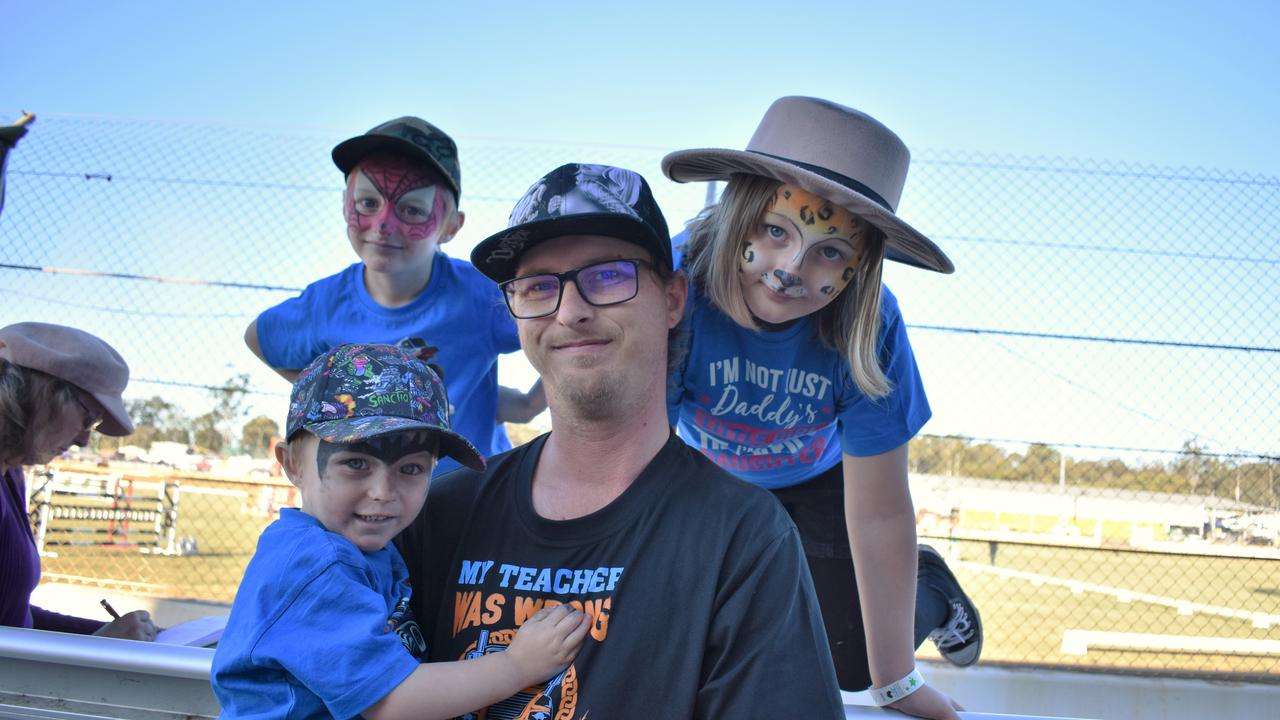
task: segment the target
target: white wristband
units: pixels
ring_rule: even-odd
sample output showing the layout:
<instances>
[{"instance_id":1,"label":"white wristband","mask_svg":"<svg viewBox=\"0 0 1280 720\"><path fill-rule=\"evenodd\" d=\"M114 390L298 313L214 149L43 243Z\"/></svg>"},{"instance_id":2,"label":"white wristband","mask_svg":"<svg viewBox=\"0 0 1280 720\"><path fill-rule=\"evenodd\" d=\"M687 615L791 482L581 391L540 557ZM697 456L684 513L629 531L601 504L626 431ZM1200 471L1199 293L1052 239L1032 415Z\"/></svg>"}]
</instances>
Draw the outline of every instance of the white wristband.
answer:
<instances>
[{"instance_id":1,"label":"white wristband","mask_svg":"<svg viewBox=\"0 0 1280 720\"><path fill-rule=\"evenodd\" d=\"M878 706L885 706L898 701L923 687L925 683L924 679L917 669L913 669L908 675L901 679L888 685L878 688L872 688L868 691L873 701Z\"/></svg>"}]
</instances>

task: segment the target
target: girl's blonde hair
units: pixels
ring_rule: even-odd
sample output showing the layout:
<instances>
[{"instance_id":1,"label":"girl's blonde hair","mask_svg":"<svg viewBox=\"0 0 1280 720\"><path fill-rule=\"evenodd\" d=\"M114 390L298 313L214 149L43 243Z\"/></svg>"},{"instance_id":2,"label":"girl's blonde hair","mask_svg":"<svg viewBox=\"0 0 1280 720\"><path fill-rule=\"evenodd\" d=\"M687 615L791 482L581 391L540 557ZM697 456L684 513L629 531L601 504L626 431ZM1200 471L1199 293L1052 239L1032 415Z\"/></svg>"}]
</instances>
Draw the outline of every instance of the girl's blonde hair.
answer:
<instances>
[{"instance_id":1,"label":"girl's blonde hair","mask_svg":"<svg viewBox=\"0 0 1280 720\"><path fill-rule=\"evenodd\" d=\"M42 372L14 364L0 358L0 464L11 461L23 462L33 445L36 428L42 423L49 422L58 409L70 406L75 400L76 388L69 383Z\"/></svg>"},{"instance_id":2,"label":"girl's blonde hair","mask_svg":"<svg viewBox=\"0 0 1280 720\"><path fill-rule=\"evenodd\" d=\"M749 238L756 233L772 204L781 181L757 175L733 174L729 180L719 202L707 208L689 223L684 264L696 289L738 324L744 327L760 327L760 322L752 314L746 304L739 275L743 251ZM816 313L817 333L824 345L836 351L848 362L853 380L864 395L873 398L884 397L892 388L880 365L877 352L881 323L881 282L885 244L883 232L860 219L863 235L863 246L853 280L835 299Z\"/></svg>"}]
</instances>

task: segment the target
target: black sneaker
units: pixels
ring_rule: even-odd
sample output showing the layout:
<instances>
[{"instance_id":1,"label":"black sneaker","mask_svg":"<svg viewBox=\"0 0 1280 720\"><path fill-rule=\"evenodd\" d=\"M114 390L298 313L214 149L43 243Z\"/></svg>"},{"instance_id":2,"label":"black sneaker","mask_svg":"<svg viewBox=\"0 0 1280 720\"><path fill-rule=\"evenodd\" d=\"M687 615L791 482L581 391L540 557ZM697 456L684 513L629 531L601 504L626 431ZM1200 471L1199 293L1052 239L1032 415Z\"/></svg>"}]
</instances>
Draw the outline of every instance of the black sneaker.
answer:
<instances>
[{"instance_id":1,"label":"black sneaker","mask_svg":"<svg viewBox=\"0 0 1280 720\"><path fill-rule=\"evenodd\" d=\"M929 636L944 659L958 667L966 667L978 662L983 644L983 632L980 616L977 609L964 591L938 551L927 545L919 545L919 581L925 581L945 597L950 607L950 614L943 624L931 632Z\"/></svg>"}]
</instances>

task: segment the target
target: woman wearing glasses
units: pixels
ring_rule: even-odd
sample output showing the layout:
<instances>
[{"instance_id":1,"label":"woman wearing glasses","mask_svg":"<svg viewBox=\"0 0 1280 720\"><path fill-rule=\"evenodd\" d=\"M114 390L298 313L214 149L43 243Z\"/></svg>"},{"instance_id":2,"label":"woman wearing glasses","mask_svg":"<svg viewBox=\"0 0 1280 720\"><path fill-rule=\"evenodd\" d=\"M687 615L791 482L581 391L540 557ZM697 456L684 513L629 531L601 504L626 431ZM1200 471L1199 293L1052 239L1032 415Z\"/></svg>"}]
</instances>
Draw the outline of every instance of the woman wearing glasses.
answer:
<instances>
[{"instance_id":1,"label":"woman wearing glasses","mask_svg":"<svg viewBox=\"0 0 1280 720\"><path fill-rule=\"evenodd\" d=\"M0 328L0 485L0 621L0 625L153 641L157 631L146 611L133 611L108 623L58 614L30 605L30 594L40 579L40 562L26 512L26 489L22 466L48 463L73 445L86 445L93 430L112 436L126 436L134 431L120 395L127 384L129 371L122 357L104 341L83 331L54 324L23 322Z\"/></svg>"}]
</instances>

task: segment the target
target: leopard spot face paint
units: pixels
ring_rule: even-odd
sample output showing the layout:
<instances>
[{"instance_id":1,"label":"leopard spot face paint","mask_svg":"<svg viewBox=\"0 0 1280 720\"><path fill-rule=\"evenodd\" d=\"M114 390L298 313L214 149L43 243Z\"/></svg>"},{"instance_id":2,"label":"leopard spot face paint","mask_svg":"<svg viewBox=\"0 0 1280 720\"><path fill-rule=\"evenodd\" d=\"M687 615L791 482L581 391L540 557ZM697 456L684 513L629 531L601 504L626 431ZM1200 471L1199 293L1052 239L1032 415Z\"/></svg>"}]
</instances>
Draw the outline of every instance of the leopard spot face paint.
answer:
<instances>
[{"instance_id":1,"label":"leopard spot face paint","mask_svg":"<svg viewBox=\"0 0 1280 720\"><path fill-rule=\"evenodd\" d=\"M863 250L865 223L846 209L795 186L783 184L778 189L757 230L744 244L739 277L748 307L757 318L769 324L784 323L815 312L834 300L853 278Z\"/></svg>"}]
</instances>

